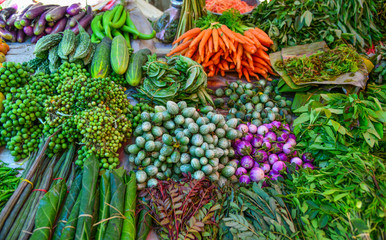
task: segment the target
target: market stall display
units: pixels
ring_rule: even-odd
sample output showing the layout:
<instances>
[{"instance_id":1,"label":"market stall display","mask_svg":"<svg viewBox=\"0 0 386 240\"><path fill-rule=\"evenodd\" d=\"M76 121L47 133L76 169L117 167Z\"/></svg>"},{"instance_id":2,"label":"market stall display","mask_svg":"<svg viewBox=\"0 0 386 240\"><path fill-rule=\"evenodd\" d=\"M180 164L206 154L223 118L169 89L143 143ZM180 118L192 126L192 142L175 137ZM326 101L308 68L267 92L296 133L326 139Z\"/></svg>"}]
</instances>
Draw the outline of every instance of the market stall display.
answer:
<instances>
[{"instance_id":1,"label":"market stall display","mask_svg":"<svg viewBox=\"0 0 386 240\"><path fill-rule=\"evenodd\" d=\"M382 28L376 10L380 5L373 2L329 1L324 5L314 0L261 2L256 6L254 1L176 1L181 8L172 14L169 10L152 26L133 2L99 2L83 8L77 3L70 6L34 4L18 11L15 7L0 9L1 54L5 54L15 46L18 32L33 35L34 59L22 62L4 61L0 68L0 152L9 152L11 159L1 159L0 170L0 239L101 239L225 239L385 239L386 207L385 165L386 139L385 48L382 42ZM168 14L173 18L171 26L165 24ZM23 162L23 167L10 168ZM168 31L167 36L155 35ZM11 28L7 22L15 19Z\"/></svg>"}]
</instances>

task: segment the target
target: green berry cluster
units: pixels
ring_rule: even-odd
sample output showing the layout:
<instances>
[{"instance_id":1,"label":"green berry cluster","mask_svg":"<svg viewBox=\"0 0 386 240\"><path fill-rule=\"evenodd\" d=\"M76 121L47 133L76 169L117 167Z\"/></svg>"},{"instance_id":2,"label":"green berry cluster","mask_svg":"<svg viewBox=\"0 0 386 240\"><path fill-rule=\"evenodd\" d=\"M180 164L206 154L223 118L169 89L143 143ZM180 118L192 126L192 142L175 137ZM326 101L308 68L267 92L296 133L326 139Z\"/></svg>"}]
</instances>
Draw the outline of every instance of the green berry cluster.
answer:
<instances>
[{"instance_id":1,"label":"green berry cluster","mask_svg":"<svg viewBox=\"0 0 386 240\"><path fill-rule=\"evenodd\" d=\"M142 124L141 113L143 112L147 112L151 113L154 112L154 108L148 104L146 103L144 103L140 102L142 103L138 103L134 106L130 105L129 108L131 111L127 116L127 118L131 121L133 129L134 127L135 129L138 125Z\"/></svg>"},{"instance_id":2,"label":"green berry cluster","mask_svg":"<svg viewBox=\"0 0 386 240\"><path fill-rule=\"evenodd\" d=\"M9 93L11 89L11 88L16 87L16 88L24 86L29 80L30 78L30 73L34 71L27 67L27 64L23 64L11 62L4 62L2 67L0 69L0 91L4 94Z\"/></svg>"}]
</instances>

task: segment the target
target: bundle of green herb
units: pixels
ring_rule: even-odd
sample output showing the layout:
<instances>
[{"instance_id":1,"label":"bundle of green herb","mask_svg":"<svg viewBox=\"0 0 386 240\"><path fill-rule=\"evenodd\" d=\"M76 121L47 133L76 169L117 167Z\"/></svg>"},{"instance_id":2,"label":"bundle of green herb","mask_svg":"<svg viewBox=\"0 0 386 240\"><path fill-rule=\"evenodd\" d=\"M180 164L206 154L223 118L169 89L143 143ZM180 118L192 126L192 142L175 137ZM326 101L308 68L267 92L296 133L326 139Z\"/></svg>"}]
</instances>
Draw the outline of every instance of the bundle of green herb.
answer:
<instances>
[{"instance_id":1,"label":"bundle of green herb","mask_svg":"<svg viewBox=\"0 0 386 240\"><path fill-rule=\"evenodd\" d=\"M363 61L358 53L352 48L345 46L340 46L326 51L320 51L311 55L308 57L305 55L299 58L295 57L286 59L282 61L276 61L275 66L279 69L284 69L288 75L292 78L295 83L310 82L316 82L333 81L337 77L345 73L354 72L358 71Z\"/></svg>"},{"instance_id":2,"label":"bundle of green herb","mask_svg":"<svg viewBox=\"0 0 386 240\"><path fill-rule=\"evenodd\" d=\"M383 138L386 120L386 110L376 97L370 96L358 95L354 94L350 95L338 94L320 94L322 101L311 100L305 105L293 111L301 116L295 119L293 125L295 134L300 141L297 145L303 152L311 152L317 162L321 162L329 160L338 154L345 154L350 151L350 147L355 146L361 149L362 152L376 151L379 142Z\"/></svg>"},{"instance_id":3,"label":"bundle of green herb","mask_svg":"<svg viewBox=\"0 0 386 240\"><path fill-rule=\"evenodd\" d=\"M358 148L350 148L347 154L335 156L329 160L326 167L319 170L312 170L292 171L287 177L284 183L285 191L283 196L289 204L293 211L298 213L298 217L294 217L303 239L335 239L339 240L350 239L386 239L385 229L386 195L386 169L385 160L370 154L364 152Z\"/></svg>"},{"instance_id":4,"label":"bundle of green herb","mask_svg":"<svg viewBox=\"0 0 386 240\"><path fill-rule=\"evenodd\" d=\"M273 47L273 51L289 46L299 45L324 40L332 47L337 43L349 41L356 47L363 49L374 41L382 40L382 35L377 26L374 22L377 15L376 4L382 1L370 0L365 1L349 0L328 0L324 1L316 0L273 0L271 1L264 1L254 10L252 15L248 16L248 21L265 31L275 43Z\"/></svg>"}]
</instances>

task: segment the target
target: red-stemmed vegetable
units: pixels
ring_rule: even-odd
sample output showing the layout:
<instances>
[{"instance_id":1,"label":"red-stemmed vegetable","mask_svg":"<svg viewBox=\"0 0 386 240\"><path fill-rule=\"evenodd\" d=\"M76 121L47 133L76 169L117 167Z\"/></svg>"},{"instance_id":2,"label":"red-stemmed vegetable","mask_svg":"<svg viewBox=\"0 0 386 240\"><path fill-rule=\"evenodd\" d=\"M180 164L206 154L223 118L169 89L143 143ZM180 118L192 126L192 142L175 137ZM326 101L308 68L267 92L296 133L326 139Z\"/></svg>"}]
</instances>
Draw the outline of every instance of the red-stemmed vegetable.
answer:
<instances>
[{"instance_id":1,"label":"red-stemmed vegetable","mask_svg":"<svg viewBox=\"0 0 386 240\"><path fill-rule=\"evenodd\" d=\"M43 27L45 26L47 21L46 20L46 16L48 12L44 12L40 17L37 23L37 24L34 25L40 25L38 26Z\"/></svg>"},{"instance_id":2,"label":"red-stemmed vegetable","mask_svg":"<svg viewBox=\"0 0 386 240\"><path fill-rule=\"evenodd\" d=\"M0 20L0 28L4 28L6 26L6 22L1 19Z\"/></svg>"},{"instance_id":3,"label":"red-stemmed vegetable","mask_svg":"<svg viewBox=\"0 0 386 240\"><path fill-rule=\"evenodd\" d=\"M80 3L77 3L73 4L67 8L66 12L71 16L75 16L76 15L80 12L81 8Z\"/></svg>"},{"instance_id":4,"label":"red-stemmed vegetable","mask_svg":"<svg viewBox=\"0 0 386 240\"><path fill-rule=\"evenodd\" d=\"M34 29L34 35L38 36L39 35L43 33L45 28L45 25L41 26L38 22L38 24L35 24Z\"/></svg>"}]
</instances>

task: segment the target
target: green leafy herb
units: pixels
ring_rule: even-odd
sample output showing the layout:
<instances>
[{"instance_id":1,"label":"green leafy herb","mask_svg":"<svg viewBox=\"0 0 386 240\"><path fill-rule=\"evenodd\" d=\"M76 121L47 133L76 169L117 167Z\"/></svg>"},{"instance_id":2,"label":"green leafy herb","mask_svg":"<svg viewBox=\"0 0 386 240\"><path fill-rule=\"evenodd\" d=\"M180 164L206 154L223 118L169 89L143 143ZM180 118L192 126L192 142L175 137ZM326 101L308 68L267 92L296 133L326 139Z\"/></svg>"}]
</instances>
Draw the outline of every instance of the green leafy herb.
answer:
<instances>
[{"instance_id":1,"label":"green leafy herb","mask_svg":"<svg viewBox=\"0 0 386 240\"><path fill-rule=\"evenodd\" d=\"M295 83L303 82L328 81L333 81L336 77L349 72L353 73L359 70L362 60L358 53L352 48L344 46L340 46L333 49L325 51L320 51L309 56L304 55L303 57L297 58L289 58L282 61L278 61L274 64L280 69L285 69L288 75L292 77Z\"/></svg>"}]
</instances>

